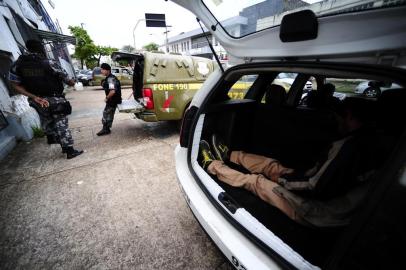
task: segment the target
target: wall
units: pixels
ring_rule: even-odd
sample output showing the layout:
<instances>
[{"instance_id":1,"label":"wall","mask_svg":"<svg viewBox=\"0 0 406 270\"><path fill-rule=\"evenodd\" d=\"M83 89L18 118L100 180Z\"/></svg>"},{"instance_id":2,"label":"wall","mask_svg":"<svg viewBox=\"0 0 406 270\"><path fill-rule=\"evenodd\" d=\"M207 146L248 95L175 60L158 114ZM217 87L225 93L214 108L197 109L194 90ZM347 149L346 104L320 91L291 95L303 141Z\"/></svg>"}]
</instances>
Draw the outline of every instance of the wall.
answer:
<instances>
[{"instance_id":1,"label":"wall","mask_svg":"<svg viewBox=\"0 0 406 270\"><path fill-rule=\"evenodd\" d=\"M6 6L0 6L0 63L1 67L0 88L0 109L6 118L8 125L5 129L0 130L0 160L6 157L9 152L13 149L19 140L27 141L33 139L33 131L31 127L40 126L39 116L35 110L28 105L27 97L21 95L17 95L9 89L7 83L8 71L12 62L16 60L22 53L20 49L25 44L12 15L7 5L11 8L18 14L23 17L26 23L31 24L27 19L28 18L36 23L41 29L46 30L45 25L39 20L40 18L31 7L26 0L5 0L1 3Z\"/></svg>"}]
</instances>

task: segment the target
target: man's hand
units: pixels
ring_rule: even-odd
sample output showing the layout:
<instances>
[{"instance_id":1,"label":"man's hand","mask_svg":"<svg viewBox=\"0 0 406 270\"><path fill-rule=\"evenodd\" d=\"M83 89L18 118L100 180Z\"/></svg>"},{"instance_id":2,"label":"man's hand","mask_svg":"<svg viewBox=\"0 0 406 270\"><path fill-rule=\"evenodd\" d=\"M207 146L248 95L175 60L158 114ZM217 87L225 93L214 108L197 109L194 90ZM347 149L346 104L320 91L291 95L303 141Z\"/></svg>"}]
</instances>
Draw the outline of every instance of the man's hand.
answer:
<instances>
[{"instance_id":1,"label":"man's hand","mask_svg":"<svg viewBox=\"0 0 406 270\"><path fill-rule=\"evenodd\" d=\"M75 80L73 79L71 79L67 81L67 84L70 86L74 86L75 84Z\"/></svg>"},{"instance_id":2,"label":"man's hand","mask_svg":"<svg viewBox=\"0 0 406 270\"><path fill-rule=\"evenodd\" d=\"M40 105L42 106L40 107L49 107L49 102L45 99L39 97L35 97L33 100Z\"/></svg>"}]
</instances>

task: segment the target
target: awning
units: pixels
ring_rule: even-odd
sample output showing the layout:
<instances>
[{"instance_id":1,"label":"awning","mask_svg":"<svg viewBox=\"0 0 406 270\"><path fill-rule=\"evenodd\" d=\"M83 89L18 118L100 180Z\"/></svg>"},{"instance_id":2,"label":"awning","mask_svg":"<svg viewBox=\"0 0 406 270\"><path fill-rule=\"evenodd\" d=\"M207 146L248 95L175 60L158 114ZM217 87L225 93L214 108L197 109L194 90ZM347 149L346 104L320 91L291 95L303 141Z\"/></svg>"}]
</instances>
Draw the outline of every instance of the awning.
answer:
<instances>
[{"instance_id":1,"label":"awning","mask_svg":"<svg viewBox=\"0 0 406 270\"><path fill-rule=\"evenodd\" d=\"M38 38L43 39L51 42L68 43L75 45L76 45L76 38L72 36L65 35L53 32L45 31L37 29L33 29L34 33L35 33L40 37Z\"/></svg>"}]
</instances>

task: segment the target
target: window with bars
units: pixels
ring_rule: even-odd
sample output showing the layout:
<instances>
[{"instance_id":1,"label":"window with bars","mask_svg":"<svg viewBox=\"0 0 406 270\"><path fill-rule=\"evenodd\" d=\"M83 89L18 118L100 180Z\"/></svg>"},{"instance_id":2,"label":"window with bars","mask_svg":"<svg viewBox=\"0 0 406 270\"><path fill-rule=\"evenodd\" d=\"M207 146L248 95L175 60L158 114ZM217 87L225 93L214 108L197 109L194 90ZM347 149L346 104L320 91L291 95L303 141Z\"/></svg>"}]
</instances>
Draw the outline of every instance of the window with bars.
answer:
<instances>
[{"instance_id":1,"label":"window with bars","mask_svg":"<svg viewBox=\"0 0 406 270\"><path fill-rule=\"evenodd\" d=\"M0 130L2 130L8 126L8 124L7 120L4 115L2 111L0 111Z\"/></svg>"}]
</instances>

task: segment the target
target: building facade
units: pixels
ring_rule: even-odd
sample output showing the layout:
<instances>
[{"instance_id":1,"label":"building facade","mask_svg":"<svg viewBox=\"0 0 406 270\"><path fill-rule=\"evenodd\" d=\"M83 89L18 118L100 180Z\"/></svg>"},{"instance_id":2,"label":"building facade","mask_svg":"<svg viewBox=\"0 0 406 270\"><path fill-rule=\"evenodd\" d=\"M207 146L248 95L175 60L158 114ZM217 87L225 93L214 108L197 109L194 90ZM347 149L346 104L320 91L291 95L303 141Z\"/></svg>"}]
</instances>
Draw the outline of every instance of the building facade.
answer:
<instances>
[{"instance_id":1,"label":"building facade","mask_svg":"<svg viewBox=\"0 0 406 270\"><path fill-rule=\"evenodd\" d=\"M203 27L204 33L202 32L201 27L188 32L184 32L176 36L168 38L168 47L169 53L176 53L185 55L198 56L213 59L213 54L209 46L209 42L210 42L214 50L221 60L227 61L227 54L223 47L219 43L215 38L205 27ZM244 25L247 23L247 19L241 16L237 16L232 18L225 20L221 22L222 24L229 32L239 34L242 27ZM166 44L160 46L160 50L166 51Z\"/></svg>"},{"instance_id":2,"label":"building facade","mask_svg":"<svg viewBox=\"0 0 406 270\"><path fill-rule=\"evenodd\" d=\"M30 107L26 97L18 94L13 90L8 80L8 75L11 64L25 51L25 42L30 39L36 39L43 42L46 50L48 58L58 61L71 77L75 76L68 51L66 47L66 42L75 43L75 39L69 36L62 35L61 30L56 20L51 18L46 9L53 8L53 1L48 1L43 3L38 0L0 0L0 160L4 158L14 147L19 140L27 141L33 138L33 127L40 127L39 117L36 111Z\"/></svg>"},{"instance_id":3,"label":"building facade","mask_svg":"<svg viewBox=\"0 0 406 270\"><path fill-rule=\"evenodd\" d=\"M282 0L268 0L245 8L240 12L238 16L233 17L220 22L221 24L231 36L241 37L248 33L255 32L258 27L257 23L266 18L269 18L290 9L293 7L298 8L308 6L308 4L299 0L289 1L289 2ZM204 35L200 28L169 38L168 41L169 52L195 56L200 56L213 59L213 54L205 36L206 34L220 60L227 60L228 58L227 53L221 45L216 40L204 26ZM165 52L165 45L161 45L160 49Z\"/></svg>"}]
</instances>

